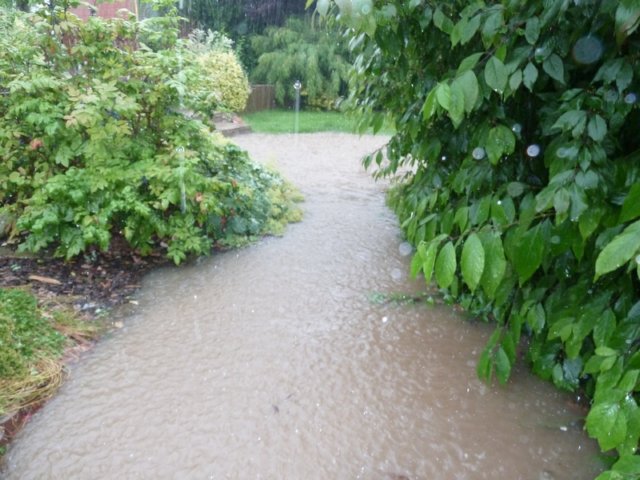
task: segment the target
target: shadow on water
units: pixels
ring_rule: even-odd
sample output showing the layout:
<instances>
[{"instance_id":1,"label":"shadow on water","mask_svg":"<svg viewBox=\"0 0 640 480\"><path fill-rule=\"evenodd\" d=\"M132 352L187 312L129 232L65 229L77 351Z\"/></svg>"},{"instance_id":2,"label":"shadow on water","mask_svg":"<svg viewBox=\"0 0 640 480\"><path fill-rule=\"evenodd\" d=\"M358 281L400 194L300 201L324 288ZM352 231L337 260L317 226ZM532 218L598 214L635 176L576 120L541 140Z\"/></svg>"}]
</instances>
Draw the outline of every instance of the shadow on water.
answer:
<instances>
[{"instance_id":1,"label":"shadow on water","mask_svg":"<svg viewBox=\"0 0 640 480\"><path fill-rule=\"evenodd\" d=\"M521 369L506 388L487 386L475 377L475 362L490 328L464 321L448 308L417 302L393 301L398 292L420 300L423 286L406 278L411 251L402 240L395 219L385 206L383 185L374 183L360 167L359 158L385 141L379 137L357 137L341 133L288 136L248 135L237 139L259 161L275 164L305 193L305 221L290 227L284 238L269 238L252 247L204 259L183 268L168 268L149 275L139 296L139 307L125 319L123 330L94 350L75 370L60 395L44 408L23 432L8 454L7 479L77 478L352 479L589 479L599 472L596 447L577 426L582 413L570 405L569 399Z\"/></svg>"}]
</instances>

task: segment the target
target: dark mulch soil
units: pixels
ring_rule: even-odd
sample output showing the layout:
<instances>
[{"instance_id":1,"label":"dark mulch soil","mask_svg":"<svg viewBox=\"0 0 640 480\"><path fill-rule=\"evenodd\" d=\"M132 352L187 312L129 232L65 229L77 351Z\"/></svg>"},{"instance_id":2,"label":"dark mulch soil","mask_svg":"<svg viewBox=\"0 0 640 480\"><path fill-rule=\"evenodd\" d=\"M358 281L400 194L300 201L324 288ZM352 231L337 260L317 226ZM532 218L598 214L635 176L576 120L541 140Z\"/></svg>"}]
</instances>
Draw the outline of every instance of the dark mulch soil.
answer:
<instances>
[{"instance_id":1,"label":"dark mulch soil","mask_svg":"<svg viewBox=\"0 0 640 480\"><path fill-rule=\"evenodd\" d=\"M166 258L159 256L140 257L134 253L122 239L113 239L109 252L91 252L68 261L47 256L26 256L19 254L10 247L4 247L0 253L0 287L28 286L39 297L64 296L75 304L78 309L88 312L115 306L124 303L139 286L142 276L153 268L167 263Z\"/></svg>"}]
</instances>

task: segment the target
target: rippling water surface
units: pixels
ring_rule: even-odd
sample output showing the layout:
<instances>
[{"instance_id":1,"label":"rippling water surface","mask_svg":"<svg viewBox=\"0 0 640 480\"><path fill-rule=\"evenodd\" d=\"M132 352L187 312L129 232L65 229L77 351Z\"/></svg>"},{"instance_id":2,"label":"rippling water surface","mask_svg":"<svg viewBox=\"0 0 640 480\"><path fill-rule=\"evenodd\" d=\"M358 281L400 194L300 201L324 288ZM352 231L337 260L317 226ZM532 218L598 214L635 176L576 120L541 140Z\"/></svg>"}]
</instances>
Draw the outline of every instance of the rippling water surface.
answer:
<instances>
[{"instance_id":1,"label":"rippling water surface","mask_svg":"<svg viewBox=\"0 0 640 480\"><path fill-rule=\"evenodd\" d=\"M379 301L393 294L418 292L422 285L407 278L410 249L402 241L396 220L384 204L383 186L375 184L360 167L359 158L382 143L383 138L328 134L289 136L247 135L236 140L258 160L276 165L306 196L304 222L291 226L283 238L269 238L252 247L215 256L182 268L168 268L149 275L139 296L139 304L124 320L125 327L95 349L72 370L71 378L57 397L35 416L8 453L7 479L445 479L591 479L597 474L596 447L575 424L581 415L568 398L521 370L505 389L477 381L474 364L490 329L465 322L448 308Z\"/></svg>"}]
</instances>

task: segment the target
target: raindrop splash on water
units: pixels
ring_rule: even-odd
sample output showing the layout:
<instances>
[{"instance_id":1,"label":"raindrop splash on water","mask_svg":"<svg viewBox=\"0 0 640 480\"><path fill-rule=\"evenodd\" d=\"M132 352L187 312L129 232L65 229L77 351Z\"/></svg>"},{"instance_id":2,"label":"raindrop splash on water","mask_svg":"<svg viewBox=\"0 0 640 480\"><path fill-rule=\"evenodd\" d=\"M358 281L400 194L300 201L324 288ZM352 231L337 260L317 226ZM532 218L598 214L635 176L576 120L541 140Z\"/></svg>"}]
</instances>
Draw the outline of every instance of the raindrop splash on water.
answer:
<instances>
[{"instance_id":1,"label":"raindrop splash on water","mask_svg":"<svg viewBox=\"0 0 640 480\"><path fill-rule=\"evenodd\" d=\"M472 155L474 159L478 160L482 160L485 156L485 152L484 148L480 147L477 147L472 151Z\"/></svg>"},{"instance_id":2,"label":"raindrop splash on water","mask_svg":"<svg viewBox=\"0 0 640 480\"><path fill-rule=\"evenodd\" d=\"M540 146L536 144L532 144L527 147L526 152L528 156L533 158L538 156L540 154L541 150Z\"/></svg>"},{"instance_id":3,"label":"raindrop splash on water","mask_svg":"<svg viewBox=\"0 0 640 480\"><path fill-rule=\"evenodd\" d=\"M412 253L413 249L410 243L406 242L402 242L399 246L399 251L400 255L404 257L409 255Z\"/></svg>"},{"instance_id":4,"label":"raindrop splash on water","mask_svg":"<svg viewBox=\"0 0 640 480\"><path fill-rule=\"evenodd\" d=\"M575 61L578 63L586 65L592 64L598 61L601 57L603 53L603 47L602 43L598 38L591 35L587 35L579 39L575 44L572 50L572 54Z\"/></svg>"}]
</instances>

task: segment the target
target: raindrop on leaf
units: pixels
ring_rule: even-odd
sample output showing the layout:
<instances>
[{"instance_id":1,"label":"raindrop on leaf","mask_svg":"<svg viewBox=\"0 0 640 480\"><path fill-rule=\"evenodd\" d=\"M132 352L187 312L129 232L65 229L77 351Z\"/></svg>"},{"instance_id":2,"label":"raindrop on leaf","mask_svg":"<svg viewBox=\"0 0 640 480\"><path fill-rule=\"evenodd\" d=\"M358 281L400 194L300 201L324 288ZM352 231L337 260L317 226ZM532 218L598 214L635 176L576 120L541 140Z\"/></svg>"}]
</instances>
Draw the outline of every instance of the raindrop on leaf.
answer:
<instances>
[{"instance_id":1,"label":"raindrop on leaf","mask_svg":"<svg viewBox=\"0 0 640 480\"><path fill-rule=\"evenodd\" d=\"M601 58L603 51L603 46L601 41L597 38L588 34L587 36L580 38L574 45L572 52L574 60L578 63L587 65L595 63Z\"/></svg>"},{"instance_id":2,"label":"raindrop on leaf","mask_svg":"<svg viewBox=\"0 0 640 480\"><path fill-rule=\"evenodd\" d=\"M485 156L485 152L484 148L480 147L477 147L472 151L472 155L474 159L478 160L482 160Z\"/></svg>"},{"instance_id":3,"label":"raindrop on leaf","mask_svg":"<svg viewBox=\"0 0 640 480\"><path fill-rule=\"evenodd\" d=\"M536 157L540 154L541 150L539 145L535 144L533 144L528 146L526 152L529 157Z\"/></svg>"}]
</instances>

